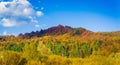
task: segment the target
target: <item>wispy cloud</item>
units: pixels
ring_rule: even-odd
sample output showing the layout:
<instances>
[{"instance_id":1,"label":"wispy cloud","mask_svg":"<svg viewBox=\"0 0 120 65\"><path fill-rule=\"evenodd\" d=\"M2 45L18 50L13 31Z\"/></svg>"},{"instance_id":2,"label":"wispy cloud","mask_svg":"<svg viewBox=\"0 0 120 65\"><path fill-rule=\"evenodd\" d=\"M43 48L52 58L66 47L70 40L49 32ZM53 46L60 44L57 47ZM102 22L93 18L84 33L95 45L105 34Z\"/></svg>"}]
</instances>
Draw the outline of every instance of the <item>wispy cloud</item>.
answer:
<instances>
[{"instance_id":1,"label":"wispy cloud","mask_svg":"<svg viewBox=\"0 0 120 65\"><path fill-rule=\"evenodd\" d=\"M8 27L19 26L31 23L32 22L37 22L36 17L39 17L43 15L44 14L40 11L36 11L32 8L34 7L28 2L30 1L24 0L11 0L13 1L5 2L0 2L0 25L5 26L3 27Z\"/></svg>"}]
</instances>

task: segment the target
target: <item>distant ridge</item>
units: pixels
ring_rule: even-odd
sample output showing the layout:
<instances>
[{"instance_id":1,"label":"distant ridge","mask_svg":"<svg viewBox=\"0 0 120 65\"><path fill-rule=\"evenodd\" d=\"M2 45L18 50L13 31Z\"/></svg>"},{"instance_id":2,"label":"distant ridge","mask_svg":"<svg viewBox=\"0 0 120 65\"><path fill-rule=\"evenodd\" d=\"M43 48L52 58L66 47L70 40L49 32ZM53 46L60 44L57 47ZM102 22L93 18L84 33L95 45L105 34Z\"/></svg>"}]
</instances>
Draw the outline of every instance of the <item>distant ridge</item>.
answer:
<instances>
[{"instance_id":1,"label":"distant ridge","mask_svg":"<svg viewBox=\"0 0 120 65\"><path fill-rule=\"evenodd\" d=\"M83 28L73 28L69 26L58 25L58 26L51 27L47 29L34 32L35 31L33 31L29 33L22 34L22 33L18 35L18 37L30 39L29 38L37 37L41 37L46 35L51 36L58 35L62 35L68 33L70 33L72 35L79 35L86 31L89 31ZM90 30L89 32L91 32Z\"/></svg>"}]
</instances>

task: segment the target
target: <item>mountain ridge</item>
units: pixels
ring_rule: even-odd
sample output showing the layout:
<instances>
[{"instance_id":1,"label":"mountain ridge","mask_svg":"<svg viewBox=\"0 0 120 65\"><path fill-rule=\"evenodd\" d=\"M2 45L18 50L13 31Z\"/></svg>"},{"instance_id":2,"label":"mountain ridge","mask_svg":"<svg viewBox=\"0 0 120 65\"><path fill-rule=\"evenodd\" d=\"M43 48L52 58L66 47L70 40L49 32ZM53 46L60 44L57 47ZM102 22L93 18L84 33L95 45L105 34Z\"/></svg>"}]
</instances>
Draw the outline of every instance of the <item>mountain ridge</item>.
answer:
<instances>
[{"instance_id":1,"label":"mountain ridge","mask_svg":"<svg viewBox=\"0 0 120 65\"><path fill-rule=\"evenodd\" d=\"M18 36L18 37L23 38L29 38L27 39L31 38L36 37L48 36L61 35L68 33L72 35L80 35L86 31L91 32L93 32L88 30L87 30L81 27L77 28L73 28L69 26L57 25L59 26L54 26L44 30L41 29L40 31L35 31L37 32L31 31L33 32L22 34L21 32Z\"/></svg>"}]
</instances>

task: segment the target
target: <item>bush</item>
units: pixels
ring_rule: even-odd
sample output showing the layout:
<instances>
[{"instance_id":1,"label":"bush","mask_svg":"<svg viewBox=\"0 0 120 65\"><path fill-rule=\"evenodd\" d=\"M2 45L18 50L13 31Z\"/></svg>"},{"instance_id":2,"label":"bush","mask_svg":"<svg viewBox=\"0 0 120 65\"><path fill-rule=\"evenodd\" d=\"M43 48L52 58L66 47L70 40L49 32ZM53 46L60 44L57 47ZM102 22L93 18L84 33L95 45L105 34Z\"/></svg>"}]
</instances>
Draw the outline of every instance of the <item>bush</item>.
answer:
<instances>
[{"instance_id":1,"label":"bush","mask_svg":"<svg viewBox=\"0 0 120 65\"><path fill-rule=\"evenodd\" d=\"M28 60L38 60L39 58L39 51L38 53L36 44L32 43L28 44L25 44L23 51L23 57L27 59Z\"/></svg>"},{"instance_id":2,"label":"bush","mask_svg":"<svg viewBox=\"0 0 120 65\"><path fill-rule=\"evenodd\" d=\"M11 51L4 51L3 54L3 63L6 65L18 65L22 58L22 55L20 53Z\"/></svg>"},{"instance_id":3,"label":"bush","mask_svg":"<svg viewBox=\"0 0 120 65\"><path fill-rule=\"evenodd\" d=\"M28 61L26 65L45 65L39 61L30 60L32 61Z\"/></svg>"}]
</instances>

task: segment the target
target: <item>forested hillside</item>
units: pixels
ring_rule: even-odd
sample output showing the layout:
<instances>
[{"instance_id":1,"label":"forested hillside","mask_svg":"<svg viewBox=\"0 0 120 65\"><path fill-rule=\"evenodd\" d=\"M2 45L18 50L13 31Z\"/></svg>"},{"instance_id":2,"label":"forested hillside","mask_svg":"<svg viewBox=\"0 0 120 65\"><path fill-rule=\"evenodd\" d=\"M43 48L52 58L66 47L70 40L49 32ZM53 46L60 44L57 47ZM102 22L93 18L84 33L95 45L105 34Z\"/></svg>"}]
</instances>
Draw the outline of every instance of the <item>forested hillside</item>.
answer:
<instances>
[{"instance_id":1,"label":"forested hillside","mask_svg":"<svg viewBox=\"0 0 120 65\"><path fill-rule=\"evenodd\" d=\"M119 31L113 32L93 32L89 30L87 30L83 28L73 28L69 26L65 26L59 25L58 26L52 27L47 29L34 32L34 31L29 33L21 34L20 34L16 37L12 35L10 36L0 36L0 65L119 65L120 61L120 33Z\"/></svg>"}]
</instances>

